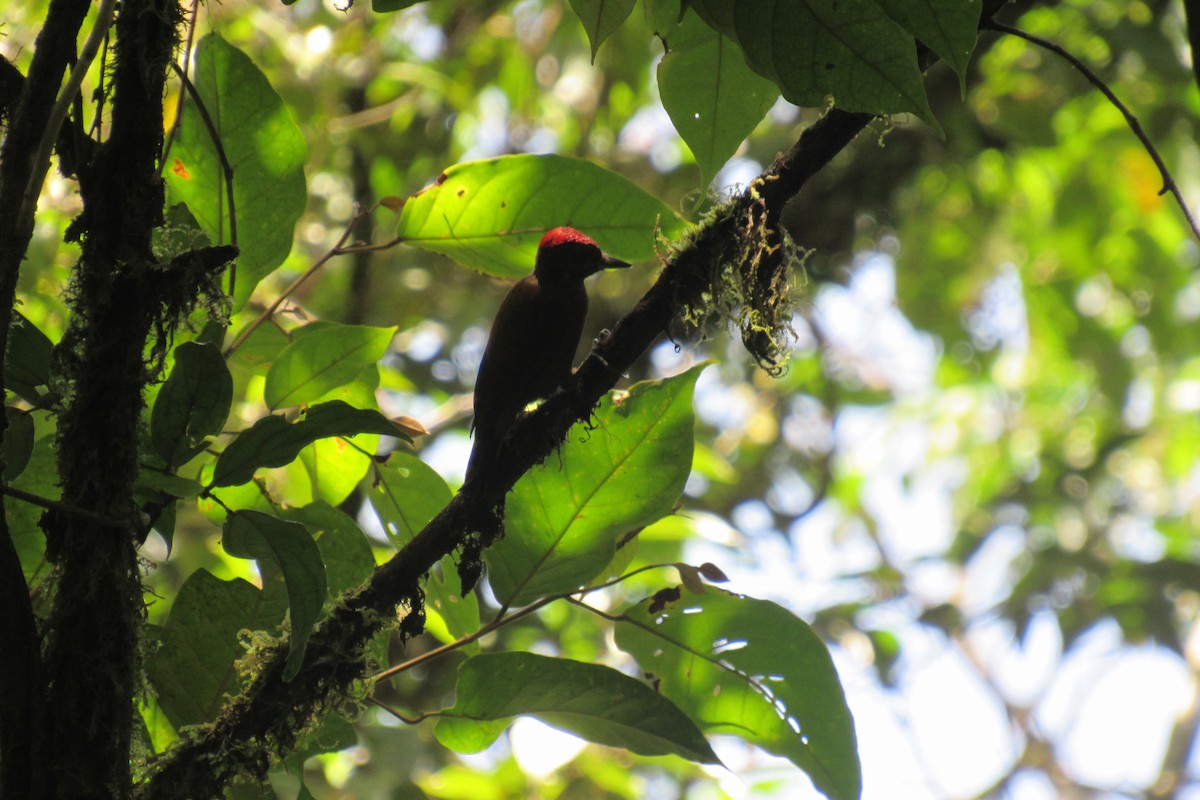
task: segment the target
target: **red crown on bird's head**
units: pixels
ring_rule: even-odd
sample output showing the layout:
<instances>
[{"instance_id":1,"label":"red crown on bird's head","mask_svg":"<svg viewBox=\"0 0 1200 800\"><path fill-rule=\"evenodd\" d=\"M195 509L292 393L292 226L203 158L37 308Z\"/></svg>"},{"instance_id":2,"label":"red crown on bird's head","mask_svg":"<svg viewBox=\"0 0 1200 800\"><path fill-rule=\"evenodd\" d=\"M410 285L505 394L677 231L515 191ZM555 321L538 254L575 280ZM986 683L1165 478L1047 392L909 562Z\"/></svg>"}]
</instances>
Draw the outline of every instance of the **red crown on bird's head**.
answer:
<instances>
[{"instance_id":1,"label":"red crown on bird's head","mask_svg":"<svg viewBox=\"0 0 1200 800\"><path fill-rule=\"evenodd\" d=\"M546 233L539 244L534 273L543 284L554 283L566 284L581 283L583 279L604 269L626 267L631 266L626 262L604 254L594 240L573 228L563 226L555 228Z\"/></svg>"},{"instance_id":2,"label":"red crown on bird's head","mask_svg":"<svg viewBox=\"0 0 1200 800\"><path fill-rule=\"evenodd\" d=\"M597 244L593 239L573 228L561 225L547 232L539 243L539 250L542 250L564 244L571 244L588 245L599 248Z\"/></svg>"}]
</instances>

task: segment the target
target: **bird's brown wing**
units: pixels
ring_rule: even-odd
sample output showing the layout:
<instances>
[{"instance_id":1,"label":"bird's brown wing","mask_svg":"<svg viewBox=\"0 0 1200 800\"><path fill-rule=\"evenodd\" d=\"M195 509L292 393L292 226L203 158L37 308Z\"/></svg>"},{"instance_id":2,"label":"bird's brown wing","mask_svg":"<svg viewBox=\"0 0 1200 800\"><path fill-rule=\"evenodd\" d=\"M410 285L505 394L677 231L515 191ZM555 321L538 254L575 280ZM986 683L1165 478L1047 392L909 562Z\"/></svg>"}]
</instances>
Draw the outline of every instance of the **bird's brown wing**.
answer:
<instances>
[{"instance_id":1,"label":"bird's brown wing","mask_svg":"<svg viewBox=\"0 0 1200 800\"><path fill-rule=\"evenodd\" d=\"M581 283L578 292L544 292L532 275L514 285L498 310L477 376L474 403L475 417L473 428L488 426L502 434L529 403L547 397L568 379L587 309L587 299Z\"/></svg>"},{"instance_id":2,"label":"bird's brown wing","mask_svg":"<svg viewBox=\"0 0 1200 800\"><path fill-rule=\"evenodd\" d=\"M582 282L575 286L546 290L532 274L514 285L498 310L480 366L475 386L473 431L476 439L467 471L468 483L493 461L503 438L515 419L529 403L548 396L568 380L587 310L587 297Z\"/></svg>"}]
</instances>

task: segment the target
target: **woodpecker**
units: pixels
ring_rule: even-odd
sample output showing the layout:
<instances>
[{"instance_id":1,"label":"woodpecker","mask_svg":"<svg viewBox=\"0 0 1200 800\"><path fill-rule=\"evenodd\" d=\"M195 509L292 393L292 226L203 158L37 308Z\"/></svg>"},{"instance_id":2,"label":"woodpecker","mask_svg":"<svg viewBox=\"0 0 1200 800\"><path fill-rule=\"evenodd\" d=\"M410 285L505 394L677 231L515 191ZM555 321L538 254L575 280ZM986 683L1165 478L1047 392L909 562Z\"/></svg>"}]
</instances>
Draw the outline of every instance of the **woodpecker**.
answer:
<instances>
[{"instance_id":1,"label":"woodpecker","mask_svg":"<svg viewBox=\"0 0 1200 800\"><path fill-rule=\"evenodd\" d=\"M606 268L628 268L631 264L604 254L593 239L569 227L557 227L546 233L539 244L533 273L514 284L498 309L480 365L475 386L472 430L475 441L467 468L465 484L470 484L489 471L508 430L527 405L571 384L572 364L582 332L589 303L583 279Z\"/></svg>"}]
</instances>

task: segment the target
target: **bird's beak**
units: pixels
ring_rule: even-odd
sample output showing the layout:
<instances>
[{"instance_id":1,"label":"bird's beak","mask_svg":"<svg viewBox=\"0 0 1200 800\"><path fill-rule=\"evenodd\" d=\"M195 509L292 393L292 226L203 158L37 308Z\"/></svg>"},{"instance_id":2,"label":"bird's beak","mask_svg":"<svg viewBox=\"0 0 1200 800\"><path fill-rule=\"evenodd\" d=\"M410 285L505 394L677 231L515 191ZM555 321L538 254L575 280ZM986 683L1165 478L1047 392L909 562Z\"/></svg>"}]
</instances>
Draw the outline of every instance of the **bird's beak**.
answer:
<instances>
[{"instance_id":1,"label":"bird's beak","mask_svg":"<svg viewBox=\"0 0 1200 800\"><path fill-rule=\"evenodd\" d=\"M624 268L628 268L632 265L629 263L611 256L603 255L602 258L603 269Z\"/></svg>"}]
</instances>

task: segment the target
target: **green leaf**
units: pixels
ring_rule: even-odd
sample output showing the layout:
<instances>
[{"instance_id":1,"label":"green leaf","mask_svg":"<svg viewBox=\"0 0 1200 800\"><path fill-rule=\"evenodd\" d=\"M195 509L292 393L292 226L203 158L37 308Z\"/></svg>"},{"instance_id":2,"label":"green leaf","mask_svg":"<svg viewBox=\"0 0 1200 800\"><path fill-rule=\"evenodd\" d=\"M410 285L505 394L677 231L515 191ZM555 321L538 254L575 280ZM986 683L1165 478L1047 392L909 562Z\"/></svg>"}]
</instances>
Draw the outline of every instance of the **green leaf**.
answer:
<instances>
[{"instance_id":1,"label":"green leaf","mask_svg":"<svg viewBox=\"0 0 1200 800\"><path fill-rule=\"evenodd\" d=\"M181 476L168 474L152 469L142 469L138 474L135 484L135 489L160 492L176 498L185 498L196 497L203 491L203 487L198 481Z\"/></svg>"},{"instance_id":2,"label":"green leaf","mask_svg":"<svg viewBox=\"0 0 1200 800\"><path fill-rule=\"evenodd\" d=\"M278 356L291 342L286 334L275 325L259 325L253 330L242 346L227 360L231 370L238 378L239 385L245 380L259 377L265 374ZM244 331L238 331L239 336Z\"/></svg>"},{"instance_id":3,"label":"green leaf","mask_svg":"<svg viewBox=\"0 0 1200 800\"><path fill-rule=\"evenodd\" d=\"M377 478L370 487L369 496L389 539L398 550L408 543L452 498L451 491L436 472L414 455L393 451L386 463L378 468ZM442 634L443 640L453 640L478 630L480 623L478 604L473 598L464 596L449 585L452 579L457 585L456 569L453 556L445 556L440 563L440 572L431 573L425 587L428 608L437 613L445 627L446 631L433 630Z\"/></svg>"},{"instance_id":4,"label":"green leaf","mask_svg":"<svg viewBox=\"0 0 1200 800\"><path fill-rule=\"evenodd\" d=\"M34 448L35 428L32 414L7 405L4 410L7 421L7 427L3 436L3 460L4 464L3 479L6 484L20 475L28 464Z\"/></svg>"},{"instance_id":5,"label":"green leaf","mask_svg":"<svg viewBox=\"0 0 1200 800\"><path fill-rule=\"evenodd\" d=\"M388 539L398 548L403 547L432 520L452 498L452 492L438 473L414 455L398 451L390 454L387 462L379 467L379 478L370 488L370 498L380 516Z\"/></svg>"},{"instance_id":6,"label":"green leaf","mask_svg":"<svg viewBox=\"0 0 1200 800\"><path fill-rule=\"evenodd\" d=\"M299 455L299 461L308 477L311 498L337 506L358 489L363 478L371 468L379 445L379 435L367 433L360 434L352 441L339 437L319 439L303 449ZM322 397L322 401L341 400L356 408L369 408L375 404L375 390L378 386L379 370L375 363L362 369L356 378L339 386ZM288 496L299 497L299 492L290 492Z\"/></svg>"},{"instance_id":7,"label":"green leaf","mask_svg":"<svg viewBox=\"0 0 1200 800\"><path fill-rule=\"evenodd\" d=\"M233 381L219 348L211 344L184 342L173 351L175 362L169 377L159 390L151 416L151 443L170 468L181 466L207 447L208 437L219 434L230 410L233 396Z\"/></svg>"},{"instance_id":8,"label":"green leaf","mask_svg":"<svg viewBox=\"0 0 1200 800\"><path fill-rule=\"evenodd\" d=\"M633 262L653 257L656 224L664 237L674 238L685 224L670 208L623 177L587 161L554 155L516 155L459 164L448 169L433 183L406 201L397 232L410 245L445 255L474 270L500 277L521 277L532 271L537 244L546 231L560 225L572 226L592 237L608 254Z\"/></svg>"},{"instance_id":9,"label":"green leaf","mask_svg":"<svg viewBox=\"0 0 1200 800\"><path fill-rule=\"evenodd\" d=\"M167 498L157 515L151 521L152 527L162 537L167 549L168 557L173 549L173 540L177 518L177 501Z\"/></svg>"},{"instance_id":10,"label":"green leaf","mask_svg":"<svg viewBox=\"0 0 1200 800\"><path fill-rule=\"evenodd\" d=\"M40 404L40 397L36 387L46 385L49 379L51 355L53 344L49 338L29 320L19 312L14 310L12 324L9 332L8 351L5 367L5 383L7 388L15 392L30 403Z\"/></svg>"},{"instance_id":11,"label":"green leaf","mask_svg":"<svg viewBox=\"0 0 1200 800\"><path fill-rule=\"evenodd\" d=\"M779 96L773 83L750 70L738 45L704 24L696 14L688 13L666 43L668 49L658 66L657 77L662 102L676 129L694 155L700 168L702 183L705 187L762 119Z\"/></svg>"},{"instance_id":12,"label":"green leaf","mask_svg":"<svg viewBox=\"0 0 1200 800\"><path fill-rule=\"evenodd\" d=\"M885 10L888 15L949 65L959 77L960 85L965 93L966 68L976 43L982 6L982 0L881 0L874 0Z\"/></svg>"},{"instance_id":13,"label":"green leaf","mask_svg":"<svg viewBox=\"0 0 1200 800\"><path fill-rule=\"evenodd\" d=\"M156 698L148 693L140 693L144 696L138 697L139 716L143 726L145 741L153 753L161 753L179 737L159 704Z\"/></svg>"},{"instance_id":14,"label":"green leaf","mask_svg":"<svg viewBox=\"0 0 1200 800\"><path fill-rule=\"evenodd\" d=\"M515 716L528 715L594 743L626 749L646 757L672 754L701 763L720 763L696 725L675 706L644 683L605 666L518 652L481 654L464 662L459 669L455 706L442 712L434 733L442 744L461 753L479 752L491 744Z\"/></svg>"},{"instance_id":15,"label":"green leaf","mask_svg":"<svg viewBox=\"0 0 1200 800\"><path fill-rule=\"evenodd\" d=\"M704 0L693 5L707 22L740 44L752 69L776 84L786 99L798 105L815 107L824 105L829 94L843 110L879 114L911 112L932 125L937 125L926 98L913 39L872 0L761 0L755 4L730 0Z\"/></svg>"},{"instance_id":16,"label":"green leaf","mask_svg":"<svg viewBox=\"0 0 1200 800\"><path fill-rule=\"evenodd\" d=\"M598 425L590 431L580 425L573 428L559 454L521 478L506 503L506 536L485 552L490 582L498 598L507 605L523 605L545 596L575 590L603 572L616 553L616 542L626 533L669 514L681 493L691 468L693 440L692 391L703 364L673 378L636 384L623 399L605 398L594 414Z\"/></svg>"},{"instance_id":17,"label":"green leaf","mask_svg":"<svg viewBox=\"0 0 1200 800\"><path fill-rule=\"evenodd\" d=\"M232 168L238 248L233 311L242 307L259 281L282 263L291 249L294 227L308 200L303 169L308 157L305 142L285 104L250 58L214 33L202 37L196 47L194 85L214 125L223 151ZM174 202L184 202L214 243L231 243L230 216L222 167L210 133L193 101L186 104L181 127L164 166L164 174Z\"/></svg>"},{"instance_id":18,"label":"green leaf","mask_svg":"<svg viewBox=\"0 0 1200 800\"><path fill-rule=\"evenodd\" d=\"M370 468L379 444L379 436L374 434L359 434L353 441L340 437L322 438L300 451L299 459L310 481L312 499L340 505L355 491Z\"/></svg>"},{"instance_id":19,"label":"green leaf","mask_svg":"<svg viewBox=\"0 0 1200 800\"><path fill-rule=\"evenodd\" d=\"M369 539L354 520L344 512L323 502L316 502L300 508L286 508L279 511L284 518L301 523L309 530L317 533L316 543L321 552L326 572L328 594L331 598L360 584L369 577L376 565Z\"/></svg>"},{"instance_id":20,"label":"green leaf","mask_svg":"<svg viewBox=\"0 0 1200 800\"><path fill-rule=\"evenodd\" d=\"M376 410L356 409L341 401L332 401L307 408L298 422L290 423L281 415L270 415L259 420L249 429L241 433L217 458L210 487L233 486L249 482L259 467L282 467L293 461L304 447L318 439L336 436L347 437L362 433L375 433L409 440L411 439Z\"/></svg>"},{"instance_id":21,"label":"green leaf","mask_svg":"<svg viewBox=\"0 0 1200 800\"><path fill-rule=\"evenodd\" d=\"M236 557L253 559L261 563L265 559L272 559L281 571L286 584L291 625L288 657L283 679L290 680L299 669L307 641L320 613L326 594L326 573L320 550L306 526L256 511L238 511L229 515L223 533L223 546L226 552Z\"/></svg>"},{"instance_id":22,"label":"green leaf","mask_svg":"<svg viewBox=\"0 0 1200 800\"><path fill-rule=\"evenodd\" d=\"M854 726L835 667L826 647L808 625L785 609L768 601L743 597L711 587L701 596L681 590L664 590L627 611L616 627L616 643L636 658L641 669L653 676L660 692L675 703L708 732L732 734L777 755L786 757L807 773L818 789L834 800L854 800L861 795L861 777Z\"/></svg>"},{"instance_id":23,"label":"green leaf","mask_svg":"<svg viewBox=\"0 0 1200 800\"><path fill-rule=\"evenodd\" d=\"M261 606L262 594L254 585L240 579L224 582L202 568L195 571L180 589L160 638L160 646L147 659L146 672L157 696L159 705L176 730L186 725L200 724L215 718L227 695L237 689L238 679L234 663L245 651L239 640L239 631L262 629Z\"/></svg>"},{"instance_id":24,"label":"green leaf","mask_svg":"<svg viewBox=\"0 0 1200 800\"><path fill-rule=\"evenodd\" d=\"M586 30L591 47L591 57L593 64L600 45L621 25L633 10L637 0L570 0L570 4Z\"/></svg>"},{"instance_id":25,"label":"green leaf","mask_svg":"<svg viewBox=\"0 0 1200 800\"><path fill-rule=\"evenodd\" d=\"M286 406L294 406L317 400L330 391L356 377L365 367L375 365L385 353L397 329L352 325L325 324L305 335L298 336L278 355L267 374L264 396L267 406L273 410Z\"/></svg>"}]
</instances>

